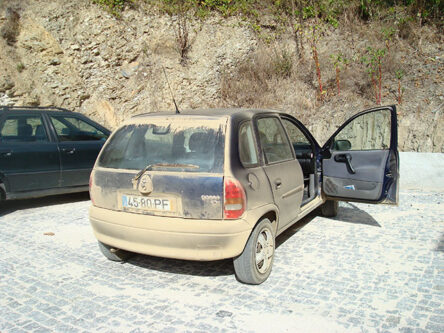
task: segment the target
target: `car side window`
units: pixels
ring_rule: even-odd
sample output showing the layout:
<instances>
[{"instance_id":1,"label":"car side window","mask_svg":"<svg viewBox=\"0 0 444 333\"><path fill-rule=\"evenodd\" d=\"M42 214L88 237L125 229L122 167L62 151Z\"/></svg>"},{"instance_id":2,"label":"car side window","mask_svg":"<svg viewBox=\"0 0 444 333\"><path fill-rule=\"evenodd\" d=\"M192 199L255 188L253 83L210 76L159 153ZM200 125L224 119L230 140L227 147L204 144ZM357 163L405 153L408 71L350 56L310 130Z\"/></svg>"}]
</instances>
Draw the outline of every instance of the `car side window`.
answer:
<instances>
[{"instance_id":1,"label":"car side window","mask_svg":"<svg viewBox=\"0 0 444 333\"><path fill-rule=\"evenodd\" d=\"M257 122L261 146L268 164L290 160L294 158L291 148L283 127L278 118L272 117L268 118L260 118Z\"/></svg>"},{"instance_id":2,"label":"car side window","mask_svg":"<svg viewBox=\"0 0 444 333\"><path fill-rule=\"evenodd\" d=\"M307 138L303 133L294 123L287 119L282 119L282 122L286 130L291 142L295 149L299 146L304 146L311 145L309 140Z\"/></svg>"},{"instance_id":3,"label":"car side window","mask_svg":"<svg viewBox=\"0 0 444 333\"><path fill-rule=\"evenodd\" d=\"M242 124L239 130L239 150L240 160L242 164L246 167L252 167L258 165L258 160L253 131L251 124L251 122L247 122Z\"/></svg>"},{"instance_id":4,"label":"car side window","mask_svg":"<svg viewBox=\"0 0 444 333\"><path fill-rule=\"evenodd\" d=\"M0 141L5 142L15 142L13 143L24 142L28 143L37 142L45 142L49 141L47 133L42 120L41 116L25 115L11 115L6 118L0 129Z\"/></svg>"},{"instance_id":5,"label":"car side window","mask_svg":"<svg viewBox=\"0 0 444 333\"><path fill-rule=\"evenodd\" d=\"M391 132L391 115L390 110L377 110L362 115L356 118L346 125L335 137L332 146L332 150L341 151L349 150L353 151L360 150L385 150L390 148Z\"/></svg>"},{"instance_id":6,"label":"car side window","mask_svg":"<svg viewBox=\"0 0 444 333\"><path fill-rule=\"evenodd\" d=\"M59 141L90 141L107 140L107 135L103 131L96 127L79 118L70 116L50 116L52 122L57 134Z\"/></svg>"}]
</instances>

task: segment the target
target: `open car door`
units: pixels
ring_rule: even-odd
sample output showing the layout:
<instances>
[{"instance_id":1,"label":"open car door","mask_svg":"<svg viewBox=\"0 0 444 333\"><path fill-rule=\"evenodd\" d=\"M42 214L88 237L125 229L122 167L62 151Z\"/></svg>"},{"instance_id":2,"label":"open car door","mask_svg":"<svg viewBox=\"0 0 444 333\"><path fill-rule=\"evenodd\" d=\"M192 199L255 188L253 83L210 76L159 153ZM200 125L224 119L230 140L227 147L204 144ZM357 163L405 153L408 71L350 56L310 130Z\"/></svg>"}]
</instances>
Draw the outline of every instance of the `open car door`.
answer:
<instances>
[{"instance_id":1,"label":"open car door","mask_svg":"<svg viewBox=\"0 0 444 333\"><path fill-rule=\"evenodd\" d=\"M395 106L387 106L364 111L352 117L339 128L327 142L322 149L322 162L323 178L322 185L323 191L329 199L375 203L398 204L399 156L397 148L397 119Z\"/></svg>"}]
</instances>

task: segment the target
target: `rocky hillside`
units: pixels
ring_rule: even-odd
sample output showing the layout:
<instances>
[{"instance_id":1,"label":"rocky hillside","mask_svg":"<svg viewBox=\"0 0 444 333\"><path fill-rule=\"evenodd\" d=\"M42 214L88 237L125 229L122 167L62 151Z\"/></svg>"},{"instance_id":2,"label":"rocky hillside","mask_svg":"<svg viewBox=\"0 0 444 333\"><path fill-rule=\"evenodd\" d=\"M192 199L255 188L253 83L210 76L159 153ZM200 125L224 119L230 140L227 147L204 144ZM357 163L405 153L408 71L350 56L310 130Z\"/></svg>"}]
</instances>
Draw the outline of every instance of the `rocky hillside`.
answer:
<instances>
[{"instance_id":1,"label":"rocky hillside","mask_svg":"<svg viewBox=\"0 0 444 333\"><path fill-rule=\"evenodd\" d=\"M352 18L335 28L329 25L323 27L316 44L324 89L321 97L318 92L318 81L309 41L309 30L302 34L303 48L298 55L291 29L280 31L276 38L277 23L265 15L255 26L240 17L225 18L214 13L205 19L192 18L187 22L188 42L186 52L182 57L178 38L181 17L169 16L142 2L132 8L126 8L117 18L88 0L66 2L61 0L0 1L0 104L59 106L81 112L113 129L132 114L174 109L163 71L165 69L180 108L237 107L256 107L280 109L293 114L309 127L321 143L349 116L359 111L376 105L372 83L360 58L368 47L382 44L386 50L381 64L382 78L382 105L397 104L399 77L403 94L399 112L399 134L400 150L444 152L444 68L443 35L432 25L417 26L413 21L384 40L380 22L362 23ZM334 53L350 60L340 68L340 93L337 92L335 67L332 60Z\"/></svg>"}]
</instances>

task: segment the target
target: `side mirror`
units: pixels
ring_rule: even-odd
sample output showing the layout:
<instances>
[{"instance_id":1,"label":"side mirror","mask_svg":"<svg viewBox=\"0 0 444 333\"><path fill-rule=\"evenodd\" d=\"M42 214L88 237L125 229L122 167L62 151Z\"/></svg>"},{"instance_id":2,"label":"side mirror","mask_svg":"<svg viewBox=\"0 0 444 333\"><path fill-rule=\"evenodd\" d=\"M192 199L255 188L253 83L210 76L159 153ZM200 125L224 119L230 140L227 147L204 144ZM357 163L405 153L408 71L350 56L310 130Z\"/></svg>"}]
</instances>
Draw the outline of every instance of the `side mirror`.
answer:
<instances>
[{"instance_id":1,"label":"side mirror","mask_svg":"<svg viewBox=\"0 0 444 333\"><path fill-rule=\"evenodd\" d=\"M351 146L351 142L348 140L336 140L338 141L334 141L333 149L337 151L343 151L350 150L352 145Z\"/></svg>"}]
</instances>

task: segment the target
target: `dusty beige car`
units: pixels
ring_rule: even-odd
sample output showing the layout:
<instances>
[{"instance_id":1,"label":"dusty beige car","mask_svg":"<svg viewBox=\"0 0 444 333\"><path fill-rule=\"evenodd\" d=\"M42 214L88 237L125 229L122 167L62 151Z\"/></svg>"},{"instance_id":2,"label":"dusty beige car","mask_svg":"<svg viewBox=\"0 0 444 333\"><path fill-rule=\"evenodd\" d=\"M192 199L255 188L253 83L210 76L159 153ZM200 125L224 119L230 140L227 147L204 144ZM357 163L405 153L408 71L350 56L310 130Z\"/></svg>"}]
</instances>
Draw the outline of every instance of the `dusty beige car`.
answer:
<instances>
[{"instance_id":1,"label":"dusty beige car","mask_svg":"<svg viewBox=\"0 0 444 333\"><path fill-rule=\"evenodd\" d=\"M259 284L266 280L272 269L276 237L301 218L320 206L325 216L336 216L338 208L338 200L396 204L398 199L398 165L396 108L392 106L364 111L348 120L321 148L306 128L292 116L281 112L266 110L196 110L174 114L158 113L135 116L117 129L111 136L101 151L91 175L90 190L92 205L90 209L90 221L102 252L108 259L120 261L130 252L170 258L207 261L233 258L236 277L239 281L250 284Z\"/></svg>"}]
</instances>

